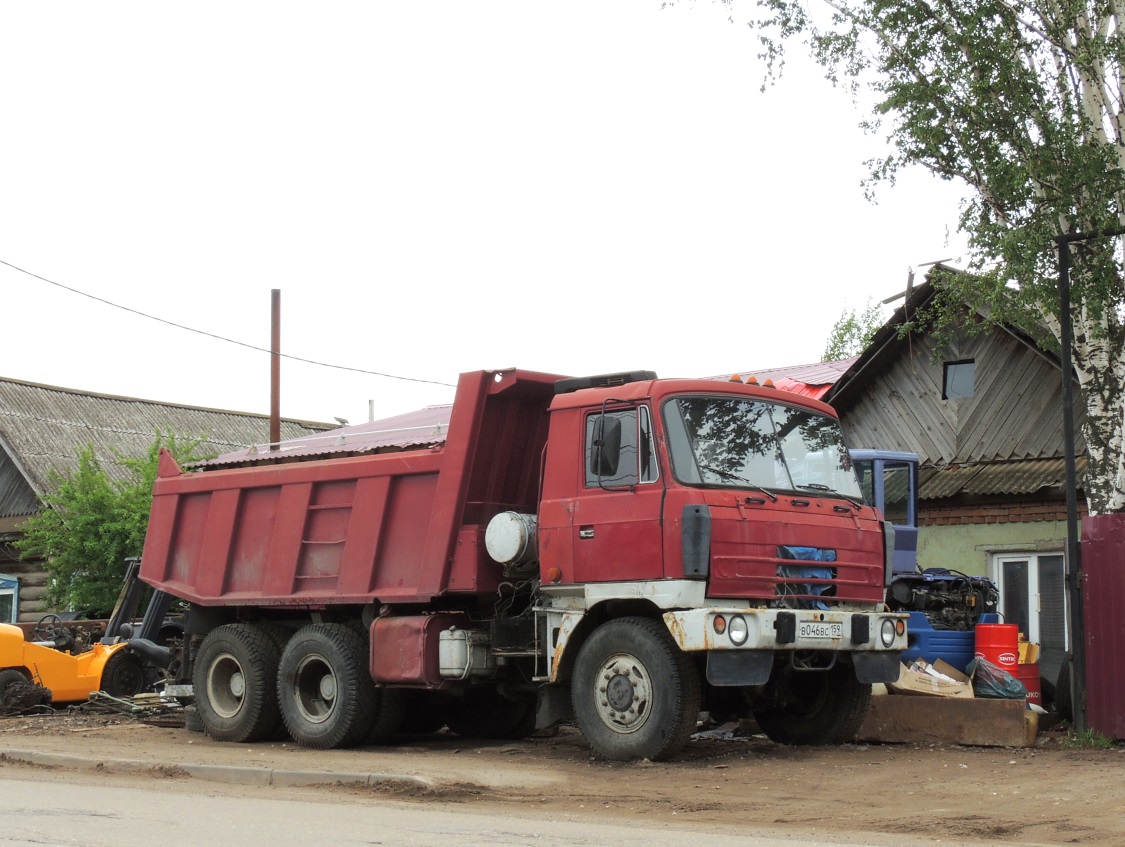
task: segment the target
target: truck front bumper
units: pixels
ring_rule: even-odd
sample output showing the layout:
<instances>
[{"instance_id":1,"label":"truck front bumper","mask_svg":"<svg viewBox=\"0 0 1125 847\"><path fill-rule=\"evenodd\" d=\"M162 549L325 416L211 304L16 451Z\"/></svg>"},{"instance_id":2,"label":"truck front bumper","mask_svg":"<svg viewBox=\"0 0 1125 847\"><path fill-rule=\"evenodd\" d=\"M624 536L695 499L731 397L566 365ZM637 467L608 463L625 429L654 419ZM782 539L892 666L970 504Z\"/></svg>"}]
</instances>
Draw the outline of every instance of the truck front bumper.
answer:
<instances>
[{"instance_id":1,"label":"truck front bumper","mask_svg":"<svg viewBox=\"0 0 1125 847\"><path fill-rule=\"evenodd\" d=\"M709 684L719 686L744 686L763 685L769 680L777 658L788 656L791 666L811 670L817 666L832 666L842 653L847 656L860 682L866 684L894 681L899 676L901 651L907 648L906 616L902 614L806 610L713 608L666 612L663 617L670 633L682 651L707 653L706 673ZM798 666L797 656L810 650L828 659Z\"/></svg>"}]
</instances>

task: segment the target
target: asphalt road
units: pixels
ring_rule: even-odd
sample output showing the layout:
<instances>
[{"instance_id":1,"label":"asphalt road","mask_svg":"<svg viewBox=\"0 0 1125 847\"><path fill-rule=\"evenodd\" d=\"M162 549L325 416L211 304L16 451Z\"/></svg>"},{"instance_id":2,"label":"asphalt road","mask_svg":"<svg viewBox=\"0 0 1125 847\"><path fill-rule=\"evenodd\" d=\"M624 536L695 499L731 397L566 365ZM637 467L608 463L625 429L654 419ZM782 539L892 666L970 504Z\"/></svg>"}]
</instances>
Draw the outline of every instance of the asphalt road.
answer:
<instances>
[{"instance_id":1,"label":"asphalt road","mask_svg":"<svg viewBox=\"0 0 1125 847\"><path fill-rule=\"evenodd\" d=\"M829 841L802 837L761 834L730 828L680 826L592 821L584 818L545 819L438 802L422 805L389 802L355 793L329 797L319 791L306 795L295 789L218 788L192 779L172 781L106 780L90 773L32 773L7 770L0 772L0 845L7 847L120 847L124 845L268 845L272 846L326 844L336 847L417 847L424 844L457 847L612 845L616 847L679 847L703 835L720 839L721 844L765 847L839 845L902 845L912 843L901 839L870 841L834 837Z\"/></svg>"}]
</instances>

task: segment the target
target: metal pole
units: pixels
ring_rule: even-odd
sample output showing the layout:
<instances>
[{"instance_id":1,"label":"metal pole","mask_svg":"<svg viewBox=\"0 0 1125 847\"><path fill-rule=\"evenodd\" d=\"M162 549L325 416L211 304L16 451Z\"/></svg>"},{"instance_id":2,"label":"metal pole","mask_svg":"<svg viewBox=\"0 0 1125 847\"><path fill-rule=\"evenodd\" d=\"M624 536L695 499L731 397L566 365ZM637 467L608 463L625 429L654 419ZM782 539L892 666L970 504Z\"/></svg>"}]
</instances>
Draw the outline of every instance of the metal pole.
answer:
<instances>
[{"instance_id":1,"label":"metal pole","mask_svg":"<svg viewBox=\"0 0 1125 847\"><path fill-rule=\"evenodd\" d=\"M272 289L271 294L271 395L269 432L270 450L277 450L281 439L280 426L280 289Z\"/></svg>"},{"instance_id":2,"label":"metal pole","mask_svg":"<svg viewBox=\"0 0 1125 847\"><path fill-rule=\"evenodd\" d=\"M1070 239L1060 237L1058 263L1060 295L1060 308L1065 470L1066 478L1067 540L1066 555L1068 592L1070 599L1070 643L1071 689L1075 731L1082 732L1086 731L1086 678L1084 632L1084 607L1082 593L1081 547L1078 534L1076 470L1073 409L1072 334L1070 300Z\"/></svg>"}]
</instances>

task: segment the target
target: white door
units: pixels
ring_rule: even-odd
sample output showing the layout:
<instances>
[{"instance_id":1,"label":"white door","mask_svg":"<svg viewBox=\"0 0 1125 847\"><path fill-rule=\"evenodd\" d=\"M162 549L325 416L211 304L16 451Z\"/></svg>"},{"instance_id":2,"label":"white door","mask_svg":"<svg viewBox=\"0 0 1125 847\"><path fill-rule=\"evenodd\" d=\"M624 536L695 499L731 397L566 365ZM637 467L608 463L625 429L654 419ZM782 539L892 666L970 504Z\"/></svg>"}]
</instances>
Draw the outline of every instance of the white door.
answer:
<instances>
[{"instance_id":1,"label":"white door","mask_svg":"<svg viewBox=\"0 0 1125 847\"><path fill-rule=\"evenodd\" d=\"M1054 681L1068 648L1067 629L1067 603L1064 560L1063 553L997 554L993 560L994 578L999 588L1000 597L999 606L1003 622L1016 624L1029 641L1040 645L1040 671L1043 678Z\"/></svg>"}]
</instances>

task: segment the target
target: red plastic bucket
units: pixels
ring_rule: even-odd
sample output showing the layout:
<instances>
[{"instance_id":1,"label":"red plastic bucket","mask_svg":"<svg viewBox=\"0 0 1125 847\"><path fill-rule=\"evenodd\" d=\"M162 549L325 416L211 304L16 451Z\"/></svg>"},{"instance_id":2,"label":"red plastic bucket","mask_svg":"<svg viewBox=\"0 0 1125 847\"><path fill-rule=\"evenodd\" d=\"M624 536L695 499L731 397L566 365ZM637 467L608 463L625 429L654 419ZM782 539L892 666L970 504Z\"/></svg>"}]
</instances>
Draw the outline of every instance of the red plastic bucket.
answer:
<instances>
[{"instance_id":1,"label":"red plastic bucket","mask_svg":"<svg viewBox=\"0 0 1125 847\"><path fill-rule=\"evenodd\" d=\"M1038 706L1042 706L1040 671L1039 662L1018 664L1018 678L1023 684L1027 691L1027 701Z\"/></svg>"},{"instance_id":2,"label":"red plastic bucket","mask_svg":"<svg viewBox=\"0 0 1125 847\"><path fill-rule=\"evenodd\" d=\"M977 624L975 636L975 655L1006 671L1014 677L1018 676L1018 626L1014 624Z\"/></svg>"}]
</instances>

